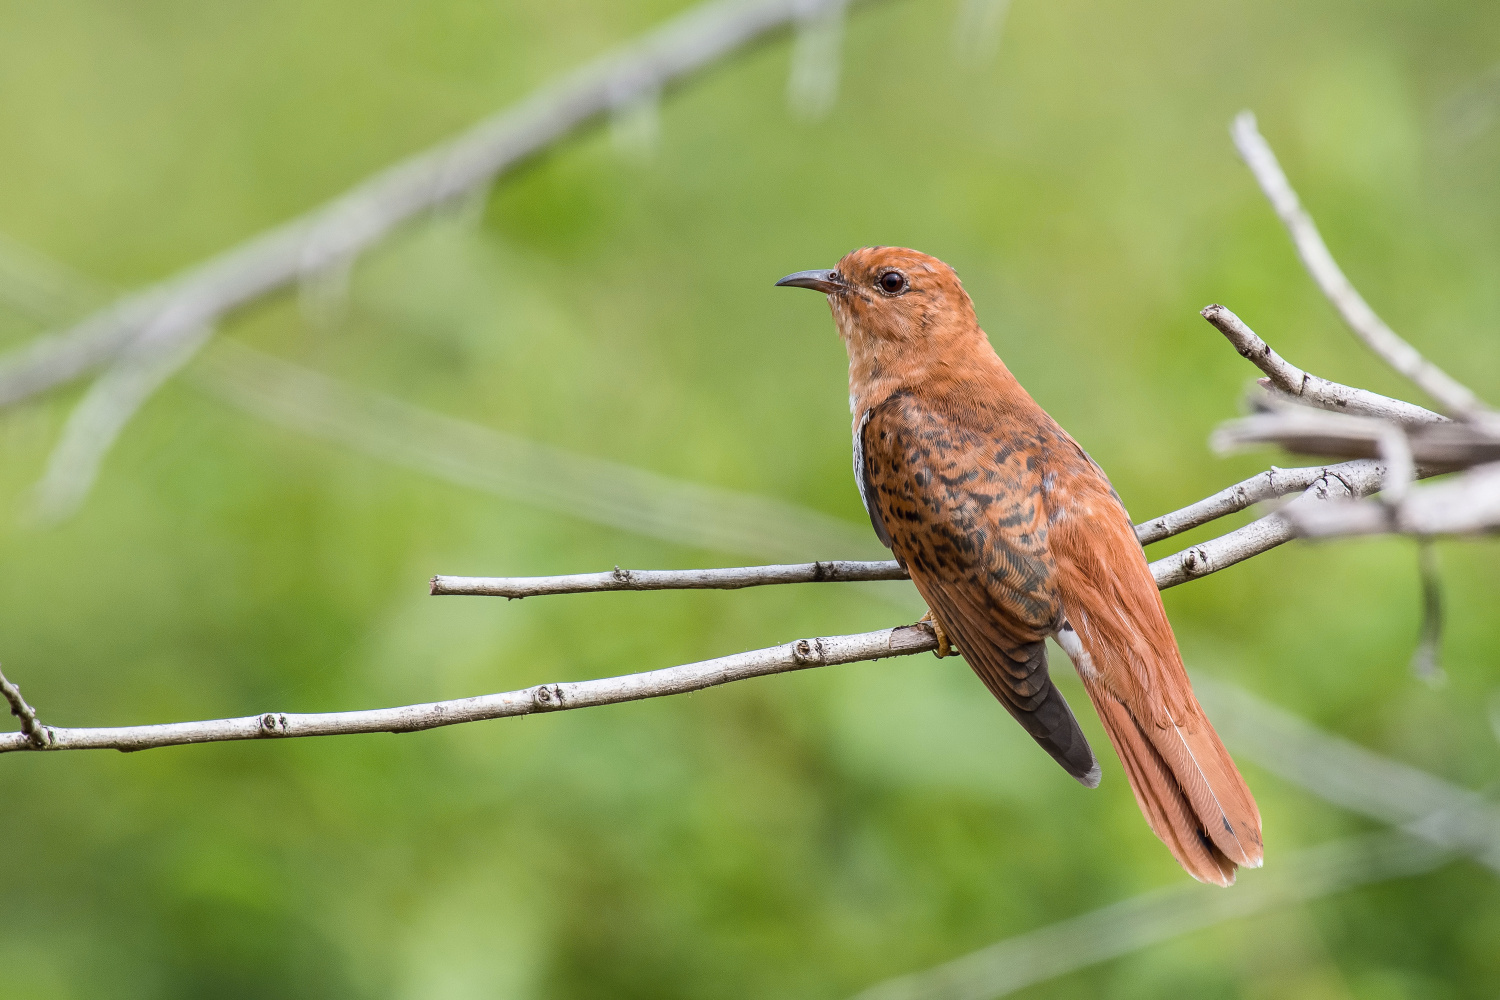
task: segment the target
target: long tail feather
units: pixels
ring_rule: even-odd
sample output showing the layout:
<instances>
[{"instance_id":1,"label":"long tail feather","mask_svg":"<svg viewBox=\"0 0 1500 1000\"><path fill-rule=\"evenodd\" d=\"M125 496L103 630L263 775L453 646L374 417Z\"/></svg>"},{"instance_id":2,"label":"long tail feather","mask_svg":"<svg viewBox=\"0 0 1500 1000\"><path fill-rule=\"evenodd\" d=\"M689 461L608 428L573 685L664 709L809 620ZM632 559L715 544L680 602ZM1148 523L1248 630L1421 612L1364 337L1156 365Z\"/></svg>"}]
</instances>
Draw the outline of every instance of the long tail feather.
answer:
<instances>
[{"instance_id":1,"label":"long tail feather","mask_svg":"<svg viewBox=\"0 0 1500 1000\"><path fill-rule=\"evenodd\" d=\"M1223 851L1207 830L1200 811L1185 791L1176 771L1157 748L1157 741L1150 738L1147 731L1158 728L1149 722L1143 726L1128 707L1100 684L1085 681L1085 685L1125 771L1139 807L1153 830L1187 872L1200 881L1226 886L1235 882L1237 862Z\"/></svg>"}]
</instances>

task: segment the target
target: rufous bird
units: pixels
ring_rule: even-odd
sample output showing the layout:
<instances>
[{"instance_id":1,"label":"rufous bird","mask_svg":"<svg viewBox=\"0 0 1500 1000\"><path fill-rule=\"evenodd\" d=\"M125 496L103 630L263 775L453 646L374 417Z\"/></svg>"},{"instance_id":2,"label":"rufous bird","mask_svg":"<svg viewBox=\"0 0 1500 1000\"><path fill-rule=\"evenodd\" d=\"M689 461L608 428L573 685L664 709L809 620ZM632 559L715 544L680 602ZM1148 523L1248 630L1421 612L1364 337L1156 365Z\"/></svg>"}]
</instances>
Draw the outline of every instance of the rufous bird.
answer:
<instances>
[{"instance_id":1,"label":"rufous bird","mask_svg":"<svg viewBox=\"0 0 1500 1000\"><path fill-rule=\"evenodd\" d=\"M1063 695L1049 677L1045 639L1054 638L1070 658L1124 767L1138 805L1151 827L1186 871L1201 881L1231 885L1239 865L1259 867L1264 853L1257 803L1193 694L1163 603L1125 508L1103 471L1021 386L992 347L955 272L940 260L906 248L872 247L850 252L833 270L799 271L776 283L824 292L848 355L855 481L876 533L904 567L926 603L942 652L951 643L1015 719L1072 776L1091 789L1100 782L1101 768Z\"/></svg>"}]
</instances>

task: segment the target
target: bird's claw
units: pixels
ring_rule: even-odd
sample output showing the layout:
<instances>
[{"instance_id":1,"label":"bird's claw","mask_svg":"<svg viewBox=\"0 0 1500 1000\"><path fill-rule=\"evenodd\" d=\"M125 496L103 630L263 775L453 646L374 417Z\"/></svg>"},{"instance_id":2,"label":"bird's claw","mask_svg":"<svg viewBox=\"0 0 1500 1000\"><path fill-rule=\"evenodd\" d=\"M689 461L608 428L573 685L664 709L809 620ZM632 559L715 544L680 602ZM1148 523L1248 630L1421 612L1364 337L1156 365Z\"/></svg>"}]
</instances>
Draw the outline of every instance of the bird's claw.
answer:
<instances>
[{"instance_id":1,"label":"bird's claw","mask_svg":"<svg viewBox=\"0 0 1500 1000\"><path fill-rule=\"evenodd\" d=\"M957 652L956 648L951 643L945 630L933 611L929 608L925 615L919 620L919 624L928 624L938 642L938 647L932 651L936 657L941 658Z\"/></svg>"}]
</instances>

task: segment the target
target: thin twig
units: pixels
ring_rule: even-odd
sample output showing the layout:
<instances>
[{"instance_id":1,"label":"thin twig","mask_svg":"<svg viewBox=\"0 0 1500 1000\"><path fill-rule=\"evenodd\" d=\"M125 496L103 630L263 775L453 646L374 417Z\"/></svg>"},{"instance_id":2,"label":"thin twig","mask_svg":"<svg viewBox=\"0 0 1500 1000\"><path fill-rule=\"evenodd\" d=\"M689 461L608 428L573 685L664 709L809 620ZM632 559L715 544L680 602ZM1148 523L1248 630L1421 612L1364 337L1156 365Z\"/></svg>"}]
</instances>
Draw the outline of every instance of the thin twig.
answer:
<instances>
[{"instance_id":1,"label":"thin twig","mask_svg":"<svg viewBox=\"0 0 1500 1000\"><path fill-rule=\"evenodd\" d=\"M489 578L477 577L433 576L429 593L438 596L497 596L515 599L538 596L614 591L637 591L699 589L729 590L775 584L906 580L909 576L895 560L871 562L849 561L827 561L802 564L683 570L630 570L617 567L611 572L542 577Z\"/></svg>"},{"instance_id":2,"label":"thin twig","mask_svg":"<svg viewBox=\"0 0 1500 1000\"><path fill-rule=\"evenodd\" d=\"M1235 314L1222 305L1212 304L1201 310L1201 315L1225 336L1238 353L1267 375L1261 384L1270 391L1281 393L1294 401L1328 410L1383 418L1400 423L1422 424L1446 421L1447 417L1411 403L1327 380L1304 371L1282 358Z\"/></svg>"},{"instance_id":3,"label":"thin twig","mask_svg":"<svg viewBox=\"0 0 1500 1000\"><path fill-rule=\"evenodd\" d=\"M1310 216L1304 209L1270 147L1259 132L1254 114L1245 110L1235 117L1231 131L1236 147L1291 236L1300 258L1313 278L1352 332L1383 360L1441 404L1444 409L1459 419L1474 419L1486 409L1472 391L1437 367L1386 325L1353 286L1333 258Z\"/></svg>"},{"instance_id":4,"label":"thin twig","mask_svg":"<svg viewBox=\"0 0 1500 1000\"><path fill-rule=\"evenodd\" d=\"M788 78L787 97L789 106L795 114L812 119L822 118L832 110L837 101L841 68L847 0L834 0L816 5L809 5L808 13L799 18L793 50L791 70Z\"/></svg>"},{"instance_id":5,"label":"thin twig","mask_svg":"<svg viewBox=\"0 0 1500 1000\"><path fill-rule=\"evenodd\" d=\"M856 635L804 639L781 645L653 671L588 681L545 684L521 690L455 700L375 710L312 714L270 713L240 718L131 727L76 729L49 727L46 747L38 746L23 733L0 735L0 753L21 750L113 749L127 751L186 744L272 738L411 732L470 722L613 704L694 691L749 678L803 669L913 654L936 649L938 641L926 625L911 625Z\"/></svg>"},{"instance_id":6,"label":"thin twig","mask_svg":"<svg viewBox=\"0 0 1500 1000\"><path fill-rule=\"evenodd\" d=\"M263 233L164 282L126 298L59 335L38 340L0 360L0 406L11 404L83 375L139 343L174 343L215 324L227 312L325 269L349 261L401 223L467 193L619 107L665 89L771 33L848 0L718 0L691 9L648 34L568 74L452 140L393 165L325 205Z\"/></svg>"},{"instance_id":7,"label":"thin twig","mask_svg":"<svg viewBox=\"0 0 1500 1000\"><path fill-rule=\"evenodd\" d=\"M9 681L0 670L0 693L9 704L11 713L20 720L21 731L18 735L26 746L22 748L37 749L50 749L50 728L41 724L34 709L25 701L18 686Z\"/></svg>"}]
</instances>

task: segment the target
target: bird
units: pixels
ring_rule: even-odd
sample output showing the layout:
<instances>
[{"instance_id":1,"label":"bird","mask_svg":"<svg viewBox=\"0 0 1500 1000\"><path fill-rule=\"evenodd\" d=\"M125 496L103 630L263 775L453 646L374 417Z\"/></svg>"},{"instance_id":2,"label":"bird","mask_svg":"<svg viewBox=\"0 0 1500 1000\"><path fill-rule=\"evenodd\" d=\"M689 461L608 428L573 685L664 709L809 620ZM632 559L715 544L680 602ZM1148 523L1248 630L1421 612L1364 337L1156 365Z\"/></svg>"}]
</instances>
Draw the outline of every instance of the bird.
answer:
<instances>
[{"instance_id":1,"label":"bird","mask_svg":"<svg viewBox=\"0 0 1500 1000\"><path fill-rule=\"evenodd\" d=\"M1202 882L1231 886L1239 866L1260 867L1263 857L1261 818L1252 794L1193 693L1170 622L1125 506L1102 469L1019 383L992 346L954 269L936 258L907 248L875 246L853 250L831 270L796 271L775 284L824 292L848 356L854 477L878 540L891 550L925 601L941 654L953 645L1002 705L1061 767L1087 788L1097 787L1103 772L1070 707L1048 673L1046 639L1053 638L1069 657L1116 752L1146 822L1187 872Z\"/></svg>"}]
</instances>

